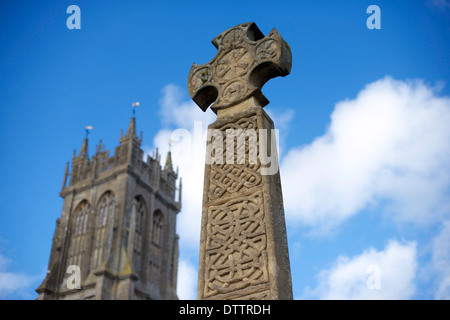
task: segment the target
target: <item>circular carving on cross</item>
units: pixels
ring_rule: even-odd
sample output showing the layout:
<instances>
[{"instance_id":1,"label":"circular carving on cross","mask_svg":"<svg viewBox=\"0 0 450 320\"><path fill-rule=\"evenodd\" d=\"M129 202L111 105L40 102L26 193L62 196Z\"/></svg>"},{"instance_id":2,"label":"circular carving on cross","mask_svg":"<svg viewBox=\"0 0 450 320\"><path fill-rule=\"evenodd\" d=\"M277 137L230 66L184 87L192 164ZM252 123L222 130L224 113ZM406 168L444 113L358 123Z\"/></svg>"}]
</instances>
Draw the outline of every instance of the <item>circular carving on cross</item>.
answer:
<instances>
[{"instance_id":1,"label":"circular carving on cross","mask_svg":"<svg viewBox=\"0 0 450 320\"><path fill-rule=\"evenodd\" d=\"M217 78L221 82L226 82L240 76L245 74L248 71L251 58L249 53L246 48L240 47L242 48L236 48L224 54L220 57L218 61L215 69Z\"/></svg>"},{"instance_id":2,"label":"circular carving on cross","mask_svg":"<svg viewBox=\"0 0 450 320\"><path fill-rule=\"evenodd\" d=\"M257 47L255 51L255 55L257 59L262 60L269 59L275 59L278 53L278 47L277 42L273 39L269 39L262 41Z\"/></svg>"},{"instance_id":3,"label":"circular carving on cross","mask_svg":"<svg viewBox=\"0 0 450 320\"><path fill-rule=\"evenodd\" d=\"M239 28L235 28L229 31L224 35L222 43L225 48L229 48L234 47L240 43L244 40L244 35L243 31Z\"/></svg>"},{"instance_id":4,"label":"circular carving on cross","mask_svg":"<svg viewBox=\"0 0 450 320\"><path fill-rule=\"evenodd\" d=\"M245 94L246 90L245 91L246 87L243 82L242 82L238 80L230 83L226 86L223 92L223 98L227 101L234 101Z\"/></svg>"},{"instance_id":5,"label":"circular carving on cross","mask_svg":"<svg viewBox=\"0 0 450 320\"><path fill-rule=\"evenodd\" d=\"M197 90L206 83L210 82L211 76L211 69L208 67L205 67L198 69L193 75L191 79L191 84L194 89Z\"/></svg>"},{"instance_id":6,"label":"circular carving on cross","mask_svg":"<svg viewBox=\"0 0 450 320\"><path fill-rule=\"evenodd\" d=\"M269 102L264 96L261 91L263 85L272 78L289 74L291 67L291 53L289 47L280 36L278 32L274 29L265 37L254 23L246 23L234 27L220 34L212 40L213 45L218 49L217 55L209 62L203 65L193 64L189 73L188 88L190 96L204 112L209 106L217 114L218 110L228 108L253 96L259 105L263 107Z\"/></svg>"}]
</instances>

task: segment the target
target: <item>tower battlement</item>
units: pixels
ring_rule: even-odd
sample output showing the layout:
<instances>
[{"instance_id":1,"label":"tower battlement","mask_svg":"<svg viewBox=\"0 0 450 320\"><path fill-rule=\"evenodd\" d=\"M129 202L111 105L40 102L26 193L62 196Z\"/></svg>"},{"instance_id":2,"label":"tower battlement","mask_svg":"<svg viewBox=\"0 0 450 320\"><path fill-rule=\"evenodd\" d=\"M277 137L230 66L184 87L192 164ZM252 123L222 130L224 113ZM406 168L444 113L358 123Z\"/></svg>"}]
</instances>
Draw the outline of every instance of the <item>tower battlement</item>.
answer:
<instances>
[{"instance_id":1,"label":"tower battlement","mask_svg":"<svg viewBox=\"0 0 450 320\"><path fill-rule=\"evenodd\" d=\"M178 236L176 232L176 217L181 208L181 178L177 189L176 182L179 173L173 170L171 152L168 153L165 165L161 167L158 150L144 161L144 151L140 148L142 141L142 132L139 139L136 134L136 118L132 116L126 135L122 134L112 156L100 141L93 156L89 157L87 135L79 152L74 152L70 170L67 162L60 196L64 199L61 216L57 221L51 249L47 275L40 286L36 290L39 294L38 300L95 299L99 300L112 299L177 299L176 289L178 262ZM68 285L69 267L79 270L79 288Z\"/></svg>"},{"instance_id":2,"label":"tower battlement","mask_svg":"<svg viewBox=\"0 0 450 320\"><path fill-rule=\"evenodd\" d=\"M112 179L123 171L133 175L137 178L152 192L157 193L173 206L180 207L181 203L180 192L176 200L176 181L178 177L178 172L173 170L170 151L163 169L160 163L160 155L157 149L153 156L148 155L144 162L144 151L140 148L142 141L142 132L139 139L135 134L135 120L134 116L131 120L127 135L121 136L119 140L120 144L116 147L112 156L110 156L110 150L105 150L101 140L99 144L95 149L95 154L90 158L88 152L88 138L84 139L82 146L78 155L74 152L71 169L67 165L62 188L60 195L64 197L66 193L71 193L75 189L89 188L98 183L104 180Z\"/></svg>"}]
</instances>

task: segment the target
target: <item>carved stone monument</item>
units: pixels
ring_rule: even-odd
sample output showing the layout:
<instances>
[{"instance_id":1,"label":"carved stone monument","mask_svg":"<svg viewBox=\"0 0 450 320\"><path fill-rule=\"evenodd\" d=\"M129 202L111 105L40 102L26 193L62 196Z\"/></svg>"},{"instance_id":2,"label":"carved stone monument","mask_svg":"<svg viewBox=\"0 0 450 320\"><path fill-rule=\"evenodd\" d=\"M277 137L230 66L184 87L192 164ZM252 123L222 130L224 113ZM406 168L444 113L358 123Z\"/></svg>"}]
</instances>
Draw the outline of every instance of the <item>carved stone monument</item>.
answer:
<instances>
[{"instance_id":1,"label":"carved stone monument","mask_svg":"<svg viewBox=\"0 0 450 320\"><path fill-rule=\"evenodd\" d=\"M291 276L281 187L273 122L262 108L269 103L260 90L270 78L289 75L291 65L291 53L288 45L274 28L265 38L255 23L245 23L229 29L212 40L213 45L218 49L217 55L208 63L201 65L193 64L189 74L188 85L189 94L204 112L210 106L217 115L217 120L209 125L204 183L198 287L198 299L292 299Z\"/></svg>"}]
</instances>

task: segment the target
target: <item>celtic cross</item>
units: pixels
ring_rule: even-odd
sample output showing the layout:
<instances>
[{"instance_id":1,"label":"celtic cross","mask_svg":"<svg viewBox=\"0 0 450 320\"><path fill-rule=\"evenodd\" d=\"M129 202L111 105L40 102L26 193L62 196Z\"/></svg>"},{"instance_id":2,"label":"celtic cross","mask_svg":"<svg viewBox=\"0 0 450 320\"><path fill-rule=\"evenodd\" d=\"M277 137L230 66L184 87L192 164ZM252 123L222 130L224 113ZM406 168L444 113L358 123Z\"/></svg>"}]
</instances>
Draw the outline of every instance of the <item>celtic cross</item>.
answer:
<instances>
[{"instance_id":1,"label":"celtic cross","mask_svg":"<svg viewBox=\"0 0 450 320\"><path fill-rule=\"evenodd\" d=\"M262 86L272 78L289 74L291 67L291 53L288 45L274 28L265 38L255 23L245 23L229 29L211 41L219 51L211 61L203 65L193 64L188 77L188 90L192 99L204 112L210 106L217 115L217 120L208 126L208 132L215 132L214 137L209 137L207 144L207 159L205 169L201 228L200 255L198 282L198 299L292 299L291 276L281 187L273 122L262 108L269 103L261 91ZM208 162L208 153L210 149L214 152L216 162ZM270 168L266 161L270 144ZM274 161L276 170L270 170ZM239 143L235 147L235 137ZM225 134L226 140L221 139Z\"/></svg>"},{"instance_id":2,"label":"celtic cross","mask_svg":"<svg viewBox=\"0 0 450 320\"><path fill-rule=\"evenodd\" d=\"M218 51L215 57L208 63L201 65L193 64L188 77L188 90L192 98L204 112L212 104L211 108L216 114L219 109L227 108L254 96L259 104L262 108L269 103L261 91L262 86L270 79L279 76L285 76L290 73L292 57L289 47L274 28L265 38L255 23L246 23L234 27L222 33L211 41Z\"/></svg>"}]
</instances>

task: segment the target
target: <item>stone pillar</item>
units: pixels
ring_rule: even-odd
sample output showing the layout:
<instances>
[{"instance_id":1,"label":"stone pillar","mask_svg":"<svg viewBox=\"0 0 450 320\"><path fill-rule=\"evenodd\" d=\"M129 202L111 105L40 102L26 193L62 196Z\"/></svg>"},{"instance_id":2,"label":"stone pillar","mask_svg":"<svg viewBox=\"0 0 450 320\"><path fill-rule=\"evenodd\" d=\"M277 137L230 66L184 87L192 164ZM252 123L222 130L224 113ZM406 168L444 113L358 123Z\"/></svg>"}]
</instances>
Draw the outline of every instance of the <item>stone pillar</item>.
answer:
<instances>
[{"instance_id":1,"label":"stone pillar","mask_svg":"<svg viewBox=\"0 0 450 320\"><path fill-rule=\"evenodd\" d=\"M273 122L263 109L268 102L261 92L262 85L271 78L286 75L290 72L291 56L288 46L274 28L265 38L254 23L246 23L227 30L212 41L218 50L216 57L205 65L193 65L189 74L188 89L193 100L204 110L214 102L211 107L218 117L216 121L209 125L204 183L198 287L198 299L292 299L291 278L282 195Z\"/></svg>"}]
</instances>

